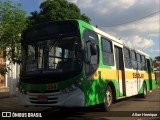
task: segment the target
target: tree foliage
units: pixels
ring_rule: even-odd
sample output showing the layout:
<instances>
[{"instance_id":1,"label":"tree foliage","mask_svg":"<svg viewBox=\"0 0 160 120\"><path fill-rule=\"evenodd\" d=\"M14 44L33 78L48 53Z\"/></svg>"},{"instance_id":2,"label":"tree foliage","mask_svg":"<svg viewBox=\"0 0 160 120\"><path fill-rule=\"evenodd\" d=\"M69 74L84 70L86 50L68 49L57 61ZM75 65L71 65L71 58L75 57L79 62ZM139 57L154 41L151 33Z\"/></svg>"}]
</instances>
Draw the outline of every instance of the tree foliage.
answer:
<instances>
[{"instance_id":1,"label":"tree foliage","mask_svg":"<svg viewBox=\"0 0 160 120\"><path fill-rule=\"evenodd\" d=\"M89 23L90 22L90 18L85 15L86 14L81 14L81 12L79 8L73 3L71 3L65 0L48 0L40 4L40 12L34 11L35 12L31 12L31 17L30 15L29 20L31 25L38 24L44 22L56 20L60 20L75 19L80 19L85 21Z\"/></svg>"},{"instance_id":2,"label":"tree foliage","mask_svg":"<svg viewBox=\"0 0 160 120\"><path fill-rule=\"evenodd\" d=\"M154 60L160 61L160 56L158 56L154 58L156 59Z\"/></svg>"},{"instance_id":3,"label":"tree foliage","mask_svg":"<svg viewBox=\"0 0 160 120\"><path fill-rule=\"evenodd\" d=\"M3 57L15 63L16 62L20 63L20 52L19 54L20 48L20 43L22 32L22 31L26 29L27 21L26 16L26 12L20 9L21 4L15 5L13 5L11 1L7 0L8 1L3 2L0 0L0 47L3 52Z\"/></svg>"},{"instance_id":4,"label":"tree foliage","mask_svg":"<svg viewBox=\"0 0 160 120\"><path fill-rule=\"evenodd\" d=\"M158 70L160 70L160 56L158 56L154 58L156 59L153 61L154 68Z\"/></svg>"}]
</instances>

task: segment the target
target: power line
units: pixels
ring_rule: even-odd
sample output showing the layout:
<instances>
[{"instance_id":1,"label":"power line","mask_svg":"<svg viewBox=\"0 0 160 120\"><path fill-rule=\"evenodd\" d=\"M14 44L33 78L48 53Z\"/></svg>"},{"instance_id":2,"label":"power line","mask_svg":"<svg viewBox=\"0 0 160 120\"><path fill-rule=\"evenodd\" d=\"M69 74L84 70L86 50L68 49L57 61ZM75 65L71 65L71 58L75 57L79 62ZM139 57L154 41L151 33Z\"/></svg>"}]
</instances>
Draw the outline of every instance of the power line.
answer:
<instances>
[{"instance_id":1,"label":"power line","mask_svg":"<svg viewBox=\"0 0 160 120\"><path fill-rule=\"evenodd\" d=\"M145 19L149 17L151 17L159 13L160 13L160 11L156 12L155 12L151 14L144 16L135 20L132 20L130 21L117 24L110 25L106 26L98 26L101 27L109 27L120 26L126 24L128 24L138 21Z\"/></svg>"}]
</instances>

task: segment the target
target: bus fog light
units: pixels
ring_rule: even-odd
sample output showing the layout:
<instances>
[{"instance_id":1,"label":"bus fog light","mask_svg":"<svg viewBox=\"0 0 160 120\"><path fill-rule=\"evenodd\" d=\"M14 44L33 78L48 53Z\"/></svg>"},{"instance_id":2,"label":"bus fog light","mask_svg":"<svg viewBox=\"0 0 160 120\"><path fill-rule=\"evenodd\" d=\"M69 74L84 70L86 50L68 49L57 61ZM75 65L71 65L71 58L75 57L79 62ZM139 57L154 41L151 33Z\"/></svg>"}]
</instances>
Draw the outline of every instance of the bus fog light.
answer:
<instances>
[{"instance_id":1,"label":"bus fog light","mask_svg":"<svg viewBox=\"0 0 160 120\"><path fill-rule=\"evenodd\" d=\"M62 93L65 93L63 94L68 93L75 90L77 88L73 83L72 85L63 90L62 89Z\"/></svg>"},{"instance_id":2,"label":"bus fog light","mask_svg":"<svg viewBox=\"0 0 160 120\"><path fill-rule=\"evenodd\" d=\"M68 88L69 91L73 91L73 90L72 86Z\"/></svg>"},{"instance_id":3,"label":"bus fog light","mask_svg":"<svg viewBox=\"0 0 160 120\"><path fill-rule=\"evenodd\" d=\"M76 88L74 84L72 84L72 85L68 87L69 91L72 91Z\"/></svg>"},{"instance_id":4,"label":"bus fog light","mask_svg":"<svg viewBox=\"0 0 160 120\"><path fill-rule=\"evenodd\" d=\"M19 91L24 94L27 94L26 90L20 87Z\"/></svg>"},{"instance_id":5,"label":"bus fog light","mask_svg":"<svg viewBox=\"0 0 160 120\"><path fill-rule=\"evenodd\" d=\"M78 87L82 85L82 82L79 82L79 81L75 83L75 87L76 86Z\"/></svg>"},{"instance_id":6,"label":"bus fog light","mask_svg":"<svg viewBox=\"0 0 160 120\"><path fill-rule=\"evenodd\" d=\"M82 84L83 78L79 78L81 79L77 80L74 84L76 87L80 87Z\"/></svg>"}]
</instances>

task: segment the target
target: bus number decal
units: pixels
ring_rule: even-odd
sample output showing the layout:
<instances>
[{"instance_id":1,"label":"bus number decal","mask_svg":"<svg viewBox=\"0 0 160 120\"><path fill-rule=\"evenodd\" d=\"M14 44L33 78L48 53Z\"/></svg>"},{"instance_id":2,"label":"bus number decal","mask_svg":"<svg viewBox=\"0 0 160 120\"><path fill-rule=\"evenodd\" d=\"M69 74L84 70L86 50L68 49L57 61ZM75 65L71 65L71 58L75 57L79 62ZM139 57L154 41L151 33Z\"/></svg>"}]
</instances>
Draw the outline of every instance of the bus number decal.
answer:
<instances>
[{"instance_id":1,"label":"bus number decal","mask_svg":"<svg viewBox=\"0 0 160 120\"><path fill-rule=\"evenodd\" d=\"M144 74L134 73L133 74L133 78L144 78Z\"/></svg>"},{"instance_id":2,"label":"bus number decal","mask_svg":"<svg viewBox=\"0 0 160 120\"><path fill-rule=\"evenodd\" d=\"M57 84L51 83L52 84L47 84L47 90L57 90Z\"/></svg>"}]
</instances>

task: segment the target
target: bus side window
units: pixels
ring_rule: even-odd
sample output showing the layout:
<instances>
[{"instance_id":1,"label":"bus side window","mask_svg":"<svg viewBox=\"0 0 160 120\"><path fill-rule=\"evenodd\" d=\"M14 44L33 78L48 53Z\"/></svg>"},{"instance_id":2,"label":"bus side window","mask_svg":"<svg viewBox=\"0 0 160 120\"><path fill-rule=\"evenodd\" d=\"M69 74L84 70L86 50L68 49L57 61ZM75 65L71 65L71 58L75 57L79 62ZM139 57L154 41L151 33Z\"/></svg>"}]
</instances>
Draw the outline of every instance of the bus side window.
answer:
<instances>
[{"instance_id":1,"label":"bus side window","mask_svg":"<svg viewBox=\"0 0 160 120\"><path fill-rule=\"evenodd\" d=\"M153 72L153 62L151 58L150 61L151 72Z\"/></svg>"},{"instance_id":2,"label":"bus side window","mask_svg":"<svg viewBox=\"0 0 160 120\"><path fill-rule=\"evenodd\" d=\"M150 59L146 58L146 69L147 67L146 72L147 70L150 75L153 71L153 65L151 57Z\"/></svg>"},{"instance_id":3,"label":"bus side window","mask_svg":"<svg viewBox=\"0 0 160 120\"><path fill-rule=\"evenodd\" d=\"M146 63L145 56L142 55L142 69L145 70L146 70Z\"/></svg>"},{"instance_id":4,"label":"bus side window","mask_svg":"<svg viewBox=\"0 0 160 120\"><path fill-rule=\"evenodd\" d=\"M135 51L131 51L132 61L132 65L133 69L137 70L137 64L136 55Z\"/></svg>"},{"instance_id":5,"label":"bus side window","mask_svg":"<svg viewBox=\"0 0 160 120\"><path fill-rule=\"evenodd\" d=\"M124 57L125 63L125 67L131 69L132 68L131 57L130 50L128 48L124 48Z\"/></svg>"},{"instance_id":6,"label":"bus side window","mask_svg":"<svg viewBox=\"0 0 160 120\"><path fill-rule=\"evenodd\" d=\"M99 52L98 48L99 50L98 43L98 35L96 33L89 30L86 30L84 33L84 37L83 35L85 42L85 54L84 52L85 56L85 63L86 63L85 65L86 75L89 76L95 72L97 70L99 62ZM94 54L92 54L93 52L94 50ZM95 47L95 48L93 47L94 45Z\"/></svg>"},{"instance_id":7,"label":"bus side window","mask_svg":"<svg viewBox=\"0 0 160 120\"><path fill-rule=\"evenodd\" d=\"M142 70L142 63L141 56L138 52L137 54L137 61L138 69L141 70Z\"/></svg>"},{"instance_id":8,"label":"bus side window","mask_svg":"<svg viewBox=\"0 0 160 120\"><path fill-rule=\"evenodd\" d=\"M111 41L104 38L100 38L102 39L102 49L103 63L106 65L113 66L114 64L113 50L112 46L112 42Z\"/></svg>"}]
</instances>

